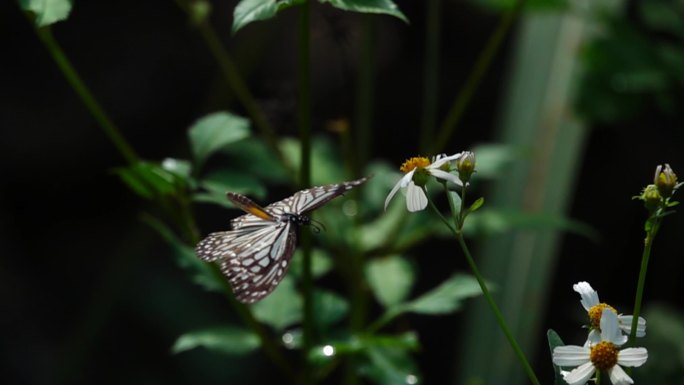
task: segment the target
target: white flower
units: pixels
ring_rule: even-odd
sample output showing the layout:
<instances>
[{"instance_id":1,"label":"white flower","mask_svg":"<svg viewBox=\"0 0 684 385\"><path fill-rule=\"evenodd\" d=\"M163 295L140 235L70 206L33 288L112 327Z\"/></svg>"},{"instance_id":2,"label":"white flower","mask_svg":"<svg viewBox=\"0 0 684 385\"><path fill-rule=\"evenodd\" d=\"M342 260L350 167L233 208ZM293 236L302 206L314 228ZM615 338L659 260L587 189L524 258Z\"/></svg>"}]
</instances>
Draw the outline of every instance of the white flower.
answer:
<instances>
[{"instance_id":1,"label":"white flower","mask_svg":"<svg viewBox=\"0 0 684 385\"><path fill-rule=\"evenodd\" d=\"M576 367L564 375L564 380L571 385L584 385L598 370L607 372L613 385L633 384L633 381L620 366L633 367L639 367L647 361L648 353L645 348L627 348L619 351L618 346L626 341L619 328L617 316L610 308L603 309L600 323L601 329L600 341L586 346L560 346L553 349L553 364L562 367Z\"/></svg>"},{"instance_id":2,"label":"white flower","mask_svg":"<svg viewBox=\"0 0 684 385\"><path fill-rule=\"evenodd\" d=\"M592 288L588 282L579 282L573 286L573 290L580 294L581 298L581 304L588 313L592 329L590 332L588 340L594 342L600 340L599 330L601 315L604 308L608 308L617 314L617 311L612 307L604 303L600 303L597 291ZM628 335L630 334L633 315L624 315L620 314L617 316L619 328ZM636 334L637 337L644 337L646 328L646 319L639 317Z\"/></svg>"},{"instance_id":3,"label":"white flower","mask_svg":"<svg viewBox=\"0 0 684 385\"><path fill-rule=\"evenodd\" d=\"M420 211L426 208L428 201L424 186L427 181L427 177L431 176L462 186L462 183L457 176L440 168L449 162L461 158L461 153L449 156L444 156L440 155L434 158L431 164L427 157L414 157L409 159L401 166L400 170L406 174L395 184L387 197L385 203L385 210L393 197L400 188L405 190L406 198L406 203L408 211L413 212ZM418 185L413 181L418 178Z\"/></svg>"}]
</instances>

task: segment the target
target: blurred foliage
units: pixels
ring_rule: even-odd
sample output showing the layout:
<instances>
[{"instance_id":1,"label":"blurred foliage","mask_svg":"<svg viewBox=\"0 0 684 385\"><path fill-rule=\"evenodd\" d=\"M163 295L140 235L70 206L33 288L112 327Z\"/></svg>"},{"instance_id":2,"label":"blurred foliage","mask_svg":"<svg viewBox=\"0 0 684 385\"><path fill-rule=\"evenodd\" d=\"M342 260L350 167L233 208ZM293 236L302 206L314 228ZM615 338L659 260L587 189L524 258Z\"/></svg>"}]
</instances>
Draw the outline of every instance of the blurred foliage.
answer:
<instances>
[{"instance_id":1,"label":"blurred foliage","mask_svg":"<svg viewBox=\"0 0 684 385\"><path fill-rule=\"evenodd\" d=\"M35 19L34 21L37 27L44 27L63 20L67 19L72 9L72 0L19 0L20 5L25 11L29 11L34 14Z\"/></svg>"},{"instance_id":2,"label":"blurred foliage","mask_svg":"<svg viewBox=\"0 0 684 385\"><path fill-rule=\"evenodd\" d=\"M664 304L653 304L648 306L644 314L647 324L646 336L636 341L637 346L647 347L649 356L647 363L634 372L635 383L644 383L679 385L684 384L684 314L680 310Z\"/></svg>"},{"instance_id":3,"label":"blurred foliage","mask_svg":"<svg viewBox=\"0 0 684 385\"><path fill-rule=\"evenodd\" d=\"M552 362L553 352L554 348L560 346L565 346L565 345L559 335L552 329L547 330L547 338L549 349L550 357L549 361ZM565 385L566 383L563 379L561 372L561 367L557 366L552 363L554 370L554 385Z\"/></svg>"},{"instance_id":4,"label":"blurred foliage","mask_svg":"<svg viewBox=\"0 0 684 385\"><path fill-rule=\"evenodd\" d=\"M600 34L584 48L585 72L579 88L577 108L588 120L606 123L628 122L646 111L655 109L665 116L681 121L680 111L684 97L684 6L682 0L651 0L633 2L629 13L625 15L618 12L603 13Z\"/></svg>"}]
</instances>

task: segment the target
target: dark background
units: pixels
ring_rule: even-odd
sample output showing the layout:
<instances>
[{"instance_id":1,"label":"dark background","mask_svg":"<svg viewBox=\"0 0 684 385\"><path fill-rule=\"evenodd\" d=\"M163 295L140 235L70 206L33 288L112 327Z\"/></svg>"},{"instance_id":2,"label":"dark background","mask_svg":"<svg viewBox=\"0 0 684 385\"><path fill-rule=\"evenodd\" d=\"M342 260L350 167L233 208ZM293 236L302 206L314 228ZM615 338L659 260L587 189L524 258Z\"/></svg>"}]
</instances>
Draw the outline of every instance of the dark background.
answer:
<instances>
[{"instance_id":1,"label":"dark background","mask_svg":"<svg viewBox=\"0 0 684 385\"><path fill-rule=\"evenodd\" d=\"M0 144L2 183L0 194L0 327L0 382L11 384L161 383L166 384L259 382L275 371L259 354L229 360L200 350L173 356L169 350L176 337L187 330L235 318L221 297L209 295L193 284L174 263L164 242L138 218L149 207L132 194L111 171L125 163L64 79L14 2L0 3L0 34L4 53L0 73ZM133 146L145 159L156 160L169 156L188 158L186 130L193 121L209 112L226 109L242 114L217 71L215 62L186 17L172 1L78 2L68 21L54 25L54 34L82 77ZM598 243L576 235L564 236L546 324L560 331L577 327L570 314L579 305L570 285L580 280L592 281L603 297L629 309L636 285L645 213L640 204L629 199L651 180L656 164L668 161L676 171L682 168L682 121L661 113L647 103L637 116L619 124L594 123L585 150L570 216L594 227L600 235ZM377 16L377 85L374 114L375 157L386 158L397 165L416 150L421 104L424 42L423 7L408 1L397 1L411 22L410 26L388 16ZM273 20L249 26L235 36L230 36L230 21L235 2L214 2L213 23L240 65L249 85L281 135L296 134L296 11L287 11ZM312 60L314 72L314 127L322 127L327 120L353 115L361 16L315 5L312 16ZM485 40L499 19L496 13L462 1L446 1L442 40L441 115L463 82ZM682 288L681 215L669 216L657 239L649 272L646 301L663 301L680 305ZM496 116L492 111L502 96L512 43L509 39L486 77L452 144L459 149L491 139ZM427 383L441 383L451 375L455 351L445 350L444 339L455 337L459 316L411 319L424 342L418 358ZM541 350L533 365L547 382L552 374L546 351ZM453 262L439 261L421 267L421 274L440 276Z\"/></svg>"}]
</instances>

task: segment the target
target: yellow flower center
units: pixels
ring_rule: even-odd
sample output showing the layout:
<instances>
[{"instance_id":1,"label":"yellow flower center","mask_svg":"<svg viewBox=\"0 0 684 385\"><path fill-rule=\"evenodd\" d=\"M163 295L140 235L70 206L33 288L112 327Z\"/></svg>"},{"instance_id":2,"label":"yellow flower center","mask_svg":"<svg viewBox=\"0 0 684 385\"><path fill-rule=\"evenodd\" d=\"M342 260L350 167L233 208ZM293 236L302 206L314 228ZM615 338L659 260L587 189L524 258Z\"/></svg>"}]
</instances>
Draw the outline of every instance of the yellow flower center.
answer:
<instances>
[{"instance_id":1,"label":"yellow flower center","mask_svg":"<svg viewBox=\"0 0 684 385\"><path fill-rule=\"evenodd\" d=\"M400 172L407 173L417 168L424 168L430 165L429 159L425 157L413 157L408 159L404 162L400 168Z\"/></svg>"},{"instance_id":2,"label":"yellow flower center","mask_svg":"<svg viewBox=\"0 0 684 385\"><path fill-rule=\"evenodd\" d=\"M590 358L591 361L596 368L600 370L607 370L613 367L617 364L619 351L616 345L607 341L603 341L591 347Z\"/></svg>"},{"instance_id":3,"label":"yellow flower center","mask_svg":"<svg viewBox=\"0 0 684 385\"><path fill-rule=\"evenodd\" d=\"M600 322L602 313L605 308L607 308L617 314L616 309L609 305L605 303L601 303L594 306L589 309L588 312L589 317L591 326L594 329L600 330Z\"/></svg>"}]
</instances>

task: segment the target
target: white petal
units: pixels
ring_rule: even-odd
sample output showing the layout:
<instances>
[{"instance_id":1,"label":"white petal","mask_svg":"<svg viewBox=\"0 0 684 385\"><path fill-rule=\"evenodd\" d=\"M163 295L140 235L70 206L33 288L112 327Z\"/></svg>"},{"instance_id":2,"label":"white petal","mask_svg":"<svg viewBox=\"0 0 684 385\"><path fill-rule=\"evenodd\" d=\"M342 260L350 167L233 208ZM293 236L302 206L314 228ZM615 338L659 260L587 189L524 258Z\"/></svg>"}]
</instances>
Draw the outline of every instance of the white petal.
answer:
<instances>
[{"instance_id":1,"label":"white petal","mask_svg":"<svg viewBox=\"0 0 684 385\"><path fill-rule=\"evenodd\" d=\"M429 170L429 173L434 176L440 179L447 180L445 181L451 182L459 186L462 186L462 183L459 178L455 175L444 171L439 169L435 169L433 170Z\"/></svg>"},{"instance_id":2,"label":"white petal","mask_svg":"<svg viewBox=\"0 0 684 385\"><path fill-rule=\"evenodd\" d=\"M638 367L642 365L647 361L648 357L648 353L646 348L627 348L622 350L618 354L618 364L623 366L632 367Z\"/></svg>"},{"instance_id":3,"label":"white petal","mask_svg":"<svg viewBox=\"0 0 684 385\"><path fill-rule=\"evenodd\" d=\"M432 169L441 167L444 164L450 161L455 160L461 157L463 153L459 153L449 156L445 156L442 154L438 155L433 161L427 168L428 169Z\"/></svg>"},{"instance_id":4,"label":"white petal","mask_svg":"<svg viewBox=\"0 0 684 385\"><path fill-rule=\"evenodd\" d=\"M608 370L609 377L613 385L621 385L634 384L633 380L629 377L621 367L616 364L614 367Z\"/></svg>"},{"instance_id":5,"label":"white petal","mask_svg":"<svg viewBox=\"0 0 684 385\"><path fill-rule=\"evenodd\" d=\"M608 308L604 308L602 312L600 324L601 330L601 340L606 341L612 342L614 344L619 346L627 342L627 336L623 335L619 328L617 314Z\"/></svg>"},{"instance_id":6,"label":"white petal","mask_svg":"<svg viewBox=\"0 0 684 385\"><path fill-rule=\"evenodd\" d=\"M601 335L599 331L595 329L593 329L589 332L587 340L584 345L585 347L589 347L598 343L601 342Z\"/></svg>"},{"instance_id":7,"label":"white petal","mask_svg":"<svg viewBox=\"0 0 684 385\"><path fill-rule=\"evenodd\" d=\"M389 203L393 197L399 189L399 188L406 187L411 180L414 172L416 171L412 169L412 171L403 176L395 185L390 192L387 197L385 201L385 204L384 209L386 210Z\"/></svg>"},{"instance_id":8,"label":"white petal","mask_svg":"<svg viewBox=\"0 0 684 385\"><path fill-rule=\"evenodd\" d=\"M618 315L618 320L620 329L624 331L627 335L631 333L631 326L633 319L633 315ZM643 317L639 317L636 334L637 337L644 337L646 328L646 321Z\"/></svg>"},{"instance_id":9,"label":"white petal","mask_svg":"<svg viewBox=\"0 0 684 385\"><path fill-rule=\"evenodd\" d=\"M558 366L566 367L582 365L590 360L590 350L589 348L571 345L559 346L554 348L552 356L553 363Z\"/></svg>"},{"instance_id":10,"label":"white petal","mask_svg":"<svg viewBox=\"0 0 684 385\"><path fill-rule=\"evenodd\" d=\"M406 200L407 208L409 212L413 212L420 211L426 208L428 201L425 192L422 187L417 186L411 181L407 187L407 191Z\"/></svg>"},{"instance_id":11,"label":"white petal","mask_svg":"<svg viewBox=\"0 0 684 385\"><path fill-rule=\"evenodd\" d=\"M592 288L588 282L583 281L573 285L573 290L580 294L581 298L581 303L586 310L588 310L592 307L599 304L599 300L598 293Z\"/></svg>"},{"instance_id":12,"label":"white petal","mask_svg":"<svg viewBox=\"0 0 684 385\"><path fill-rule=\"evenodd\" d=\"M582 385L587 383L587 382L595 372L595 368L591 362L588 362L574 369L563 378L570 385Z\"/></svg>"}]
</instances>

